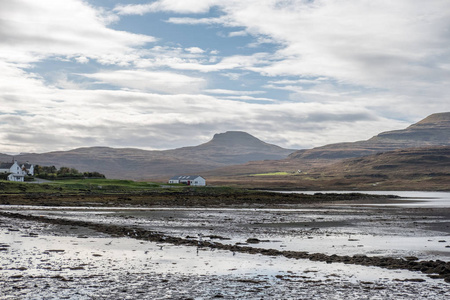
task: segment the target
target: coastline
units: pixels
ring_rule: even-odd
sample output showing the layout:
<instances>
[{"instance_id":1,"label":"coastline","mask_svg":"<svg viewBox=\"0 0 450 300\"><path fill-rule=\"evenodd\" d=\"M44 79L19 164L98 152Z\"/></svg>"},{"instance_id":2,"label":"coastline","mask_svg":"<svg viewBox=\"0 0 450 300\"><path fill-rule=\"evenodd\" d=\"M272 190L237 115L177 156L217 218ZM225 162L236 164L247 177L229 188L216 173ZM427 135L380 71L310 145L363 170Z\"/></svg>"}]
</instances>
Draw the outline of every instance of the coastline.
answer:
<instances>
[{"instance_id":1,"label":"coastline","mask_svg":"<svg viewBox=\"0 0 450 300\"><path fill-rule=\"evenodd\" d=\"M448 287L450 283L450 208L413 208L374 206L403 200L383 196L355 194L309 195L288 195L267 192L207 193L199 194L184 192L162 195L147 192L109 195L17 195L9 198L10 205L0 205L0 233L4 239L2 254L2 290L25 300L27 294L35 294L47 299L70 297L66 292L80 290L79 299L108 299L108 295L121 298L164 299L170 296L181 299L212 298L216 297L230 299L241 297L250 299L299 298L323 299L332 292L341 297L378 298L387 299L395 295L397 299L409 299L414 296L444 299L449 297ZM13 203L41 203L41 205L13 205ZM126 284L115 283L118 277ZM44 283L50 287L42 289Z\"/></svg>"}]
</instances>

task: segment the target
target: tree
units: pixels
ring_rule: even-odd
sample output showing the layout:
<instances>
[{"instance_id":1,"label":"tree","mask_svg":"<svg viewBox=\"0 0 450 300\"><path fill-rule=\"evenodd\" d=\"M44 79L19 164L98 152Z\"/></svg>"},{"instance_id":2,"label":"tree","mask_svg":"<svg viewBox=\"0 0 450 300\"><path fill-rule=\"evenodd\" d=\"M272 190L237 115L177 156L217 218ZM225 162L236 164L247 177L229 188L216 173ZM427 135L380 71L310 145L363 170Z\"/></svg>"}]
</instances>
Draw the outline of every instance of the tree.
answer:
<instances>
[{"instance_id":1,"label":"tree","mask_svg":"<svg viewBox=\"0 0 450 300\"><path fill-rule=\"evenodd\" d=\"M70 168L66 167L62 167L56 172L58 176L65 176L69 174L70 174Z\"/></svg>"}]
</instances>

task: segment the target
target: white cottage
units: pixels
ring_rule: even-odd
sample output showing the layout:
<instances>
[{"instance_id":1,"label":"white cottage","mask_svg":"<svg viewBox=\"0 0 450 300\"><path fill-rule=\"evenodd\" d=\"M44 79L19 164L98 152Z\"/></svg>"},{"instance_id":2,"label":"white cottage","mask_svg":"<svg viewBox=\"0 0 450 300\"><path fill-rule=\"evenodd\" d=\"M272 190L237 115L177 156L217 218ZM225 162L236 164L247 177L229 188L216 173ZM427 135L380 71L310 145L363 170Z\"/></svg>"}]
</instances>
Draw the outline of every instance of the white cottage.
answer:
<instances>
[{"instance_id":1,"label":"white cottage","mask_svg":"<svg viewBox=\"0 0 450 300\"><path fill-rule=\"evenodd\" d=\"M19 181L23 182L24 180L25 175L22 170L22 169L16 161L9 163L1 163L0 166L0 173L10 173L7 178L10 181Z\"/></svg>"},{"instance_id":2,"label":"white cottage","mask_svg":"<svg viewBox=\"0 0 450 300\"><path fill-rule=\"evenodd\" d=\"M13 161L15 162L5 163L0 163L0 173L10 173L7 178L7 180L12 181L16 181L23 182L25 177L25 176L29 175L33 176L34 174L34 165L28 164L30 163L23 164L20 166L17 161Z\"/></svg>"},{"instance_id":3,"label":"white cottage","mask_svg":"<svg viewBox=\"0 0 450 300\"><path fill-rule=\"evenodd\" d=\"M34 165L31 164L27 162L28 163L22 164L22 173L23 171L24 175L27 175L34 176Z\"/></svg>"},{"instance_id":4,"label":"white cottage","mask_svg":"<svg viewBox=\"0 0 450 300\"><path fill-rule=\"evenodd\" d=\"M168 183L175 184L182 183L180 184L185 184L193 186L204 186L206 185L206 181L203 177L196 175L182 175L178 176L175 176L169 179Z\"/></svg>"}]
</instances>

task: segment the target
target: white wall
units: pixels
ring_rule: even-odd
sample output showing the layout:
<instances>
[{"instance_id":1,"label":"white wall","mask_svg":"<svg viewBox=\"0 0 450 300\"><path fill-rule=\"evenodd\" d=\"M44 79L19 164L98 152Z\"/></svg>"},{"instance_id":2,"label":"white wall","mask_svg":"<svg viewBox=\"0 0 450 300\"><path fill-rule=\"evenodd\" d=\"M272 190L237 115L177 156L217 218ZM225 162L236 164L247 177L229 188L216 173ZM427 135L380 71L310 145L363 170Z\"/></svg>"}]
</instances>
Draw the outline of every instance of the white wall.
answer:
<instances>
[{"instance_id":1,"label":"white wall","mask_svg":"<svg viewBox=\"0 0 450 300\"><path fill-rule=\"evenodd\" d=\"M196 186L204 186L206 185L206 181L205 179L201 177L197 177L192 183L191 181L191 185Z\"/></svg>"}]
</instances>

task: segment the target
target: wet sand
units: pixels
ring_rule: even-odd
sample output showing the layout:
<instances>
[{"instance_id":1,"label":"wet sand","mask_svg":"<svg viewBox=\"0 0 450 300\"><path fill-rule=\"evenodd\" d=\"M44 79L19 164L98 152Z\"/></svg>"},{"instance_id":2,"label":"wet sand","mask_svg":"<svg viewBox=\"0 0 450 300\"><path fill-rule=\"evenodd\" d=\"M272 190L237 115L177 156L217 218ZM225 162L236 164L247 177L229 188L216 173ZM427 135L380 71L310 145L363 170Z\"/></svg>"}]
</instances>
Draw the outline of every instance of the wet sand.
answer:
<instances>
[{"instance_id":1,"label":"wet sand","mask_svg":"<svg viewBox=\"0 0 450 300\"><path fill-rule=\"evenodd\" d=\"M415 298L446 299L450 297L448 280L450 244L450 211L446 209L395 208L347 206L335 203L297 207L288 209L268 207L249 208L141 207L95 207L3 207L0 219L0 237L1 299L209 299L213 298L278 299L343 299L408 299Z\"/></svg>"}]
</instances>

